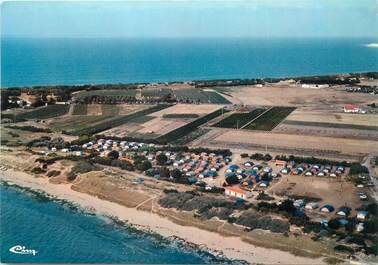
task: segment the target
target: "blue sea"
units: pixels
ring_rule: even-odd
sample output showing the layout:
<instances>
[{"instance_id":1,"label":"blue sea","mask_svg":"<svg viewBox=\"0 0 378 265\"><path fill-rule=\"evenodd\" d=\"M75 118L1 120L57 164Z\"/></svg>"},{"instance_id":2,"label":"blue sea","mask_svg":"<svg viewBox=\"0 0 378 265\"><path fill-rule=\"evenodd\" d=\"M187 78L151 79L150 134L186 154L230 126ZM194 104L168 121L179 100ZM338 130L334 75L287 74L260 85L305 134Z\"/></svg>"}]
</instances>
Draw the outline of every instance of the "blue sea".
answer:
<instances>
[{"instance_id":1,"label":"blue sea","mask_svg":"<svg viewBox=\"0 0 378 265\"><path fill-rule=\"evenodd\" d=\"M88 214L68 203L49 199L42 195L20 188L4 184L0 186L1 196L1 233L0 237L1 247L1 263L132 263L187 264L220 263L226 263L230 262L194 248L188 248L183 243L165 240L157 235L144 233L109 218ZM36 255L22 255L13 253L8 250L17 244L36 251Z\"/></svg>"},{"instance_id":2,"label":"blue sea","mask_svg":"<svg viewBox=\"0 0 378 265\"><path fill-rule=\"evenodd\" d=\"M42 39L2 38L1 43L2 58L1 65L1 87L66 84L89 84L171 81L181 81L207 79L223 79L277 77L333 74L340 73L378 71L378 48L366 47L367 43L377 43L378 39L354 38L349 39L345 38L269 39L93 39L89 38L85 39L76 38L66 39Z\"/></svg>"}]
</instances>

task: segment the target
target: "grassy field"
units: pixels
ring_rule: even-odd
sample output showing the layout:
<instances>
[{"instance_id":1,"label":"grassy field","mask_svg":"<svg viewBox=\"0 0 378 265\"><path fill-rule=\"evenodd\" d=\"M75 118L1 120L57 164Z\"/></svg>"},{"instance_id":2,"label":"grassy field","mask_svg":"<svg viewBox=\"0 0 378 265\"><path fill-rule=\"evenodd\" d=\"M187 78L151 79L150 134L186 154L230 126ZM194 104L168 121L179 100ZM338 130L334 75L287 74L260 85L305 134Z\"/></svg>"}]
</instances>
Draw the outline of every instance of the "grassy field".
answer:
<instances>
[{"instance_id":1,"label":"grassy field","mask_svg":"<svg viewBox=\"0 0 378 265\"><path fill-rule=\"evenodd\" d=\"M18 119L45 119L57 117L61 116L69 112L70 105L47 105L49 106L42 107L28 112L22 113L18 115L17 116Z\"/></svg>"},{"instance_id":2,"label":"grassy field","mask_svg":"<svg viewBox=\"0 0 378 265\"><path fill-rule=\"evenodd\" d=\"M73 107L72 115L87 115L87 104L75 104Z\"/></svg>"},{"instance_id":3,"label":"grassy field","mask_svg":"<svg viewBox=\"0 0 378 265\"><path fill-rule=\"evenodd\" d=\"M258 118L252 123L245 127L244 129L253 130L260 130L269 131L273 129L275 127L283 120L293 111L296 109L293 107L274 107L268 111Z\"/></svg>"},{"instance_id":4,"label":"grassy field","mask_svg":"<svg viewBox=\"0 0 378 265\"><path fill-rule=\"evenodd\" d=\"M105 90L99 90L85 91L81 91L75 94L75 98L79 99L91 96L136 96L138 90L134 89L107 89Z\"/></svg>"},{"instance_id":5,"label":"grassy field","mask_svg":"<svg viewBox=\"0 0 378 265\"><path fill-rule=\"evenodd\" d=\"M230 128L240 128L256 117L261 114L265 111L265 109L259 108L250 112L238 113L234 113L214 125L215 127Z\"/></svg>"},{"instance_id":6,"label":"grassy field","mask_svg":"<svg viewBox=\"0 0 378 265\"><path fill-rule=\"evenodd\" d=\"M1 143L2 145L17 146L24 144L34 139L36 139L42 136L43 135L48 135L45 133L32 133L28 131L20 130L12 128L8 128L4 126L1 126Z\"/></svg>"}]
</instances>

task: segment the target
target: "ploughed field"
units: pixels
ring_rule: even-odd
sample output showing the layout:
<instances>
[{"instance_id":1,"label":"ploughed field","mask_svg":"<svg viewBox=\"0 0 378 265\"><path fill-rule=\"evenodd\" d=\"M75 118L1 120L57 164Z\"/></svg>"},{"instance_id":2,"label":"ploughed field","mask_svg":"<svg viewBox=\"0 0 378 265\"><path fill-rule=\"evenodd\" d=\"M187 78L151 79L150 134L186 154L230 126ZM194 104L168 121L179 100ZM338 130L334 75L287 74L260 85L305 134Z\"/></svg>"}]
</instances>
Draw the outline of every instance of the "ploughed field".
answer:
<instances>
[{"instance_id":1,"label":"ploughed field","mask_svg":"<svg viewBox=\"0 0 378 265\"><path fill-rule=\"evenodd\" d=\"M374 114L362 114L335 112L317 110L317 111L299 108L288 116L281 124L274 129L275 132L305 135L327 136L357 139L378 140L378 115Z\"/></svg>"}]
</instances>

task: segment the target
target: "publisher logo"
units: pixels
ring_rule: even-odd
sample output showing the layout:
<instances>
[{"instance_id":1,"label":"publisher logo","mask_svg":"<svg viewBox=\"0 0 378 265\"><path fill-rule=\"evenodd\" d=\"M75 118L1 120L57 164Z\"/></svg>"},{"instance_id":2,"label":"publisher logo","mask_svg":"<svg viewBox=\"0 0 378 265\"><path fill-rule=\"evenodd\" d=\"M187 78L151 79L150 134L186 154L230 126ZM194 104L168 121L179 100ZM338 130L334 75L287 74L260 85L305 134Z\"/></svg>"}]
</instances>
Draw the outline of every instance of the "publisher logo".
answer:
<instances>
[{"instance_id":1,"label":"publisher logo","mask_svg":"<svg viewBox=\"0 0 378 265\"><path fill-rule=\"evenodd\" d=\"M35 256L37 253L37 251L32 249L27 249L25 246L17 245L12 247L8 250L11 252L16 254L27 255L31 255Z\"/></svg>"}]
</instances>

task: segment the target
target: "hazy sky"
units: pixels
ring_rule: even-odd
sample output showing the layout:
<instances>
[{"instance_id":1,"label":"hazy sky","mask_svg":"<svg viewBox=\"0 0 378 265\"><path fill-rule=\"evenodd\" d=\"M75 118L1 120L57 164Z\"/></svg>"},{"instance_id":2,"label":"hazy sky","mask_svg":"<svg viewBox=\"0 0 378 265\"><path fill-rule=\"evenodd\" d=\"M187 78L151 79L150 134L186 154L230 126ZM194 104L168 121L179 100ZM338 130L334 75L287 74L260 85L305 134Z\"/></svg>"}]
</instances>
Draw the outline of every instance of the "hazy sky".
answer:
<instances>
[{"instance_id":1,"label":"hazy sky","mask_svg":"<svg viewBox=\"0 0 378 265\"><path fill-rule=\"evenodd\" d=\"M363 36L374 37L378 36L378 0L292 0L206 1L118 1L114 2L104 1L93 2L71 1L67 2L49 1L34 2L28 1L3 2L1 13L2 36L31 37L139 37L147 38L152 37L358 37Z\"/></svg>"}]
</instances>

